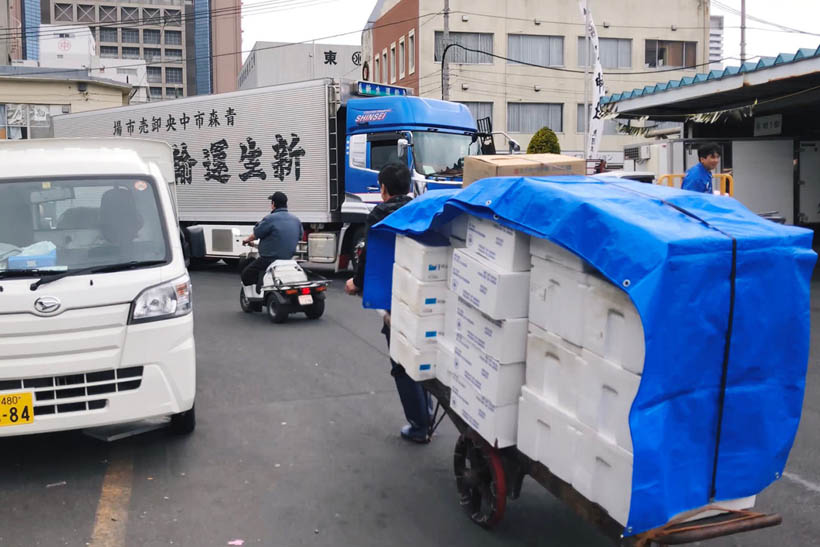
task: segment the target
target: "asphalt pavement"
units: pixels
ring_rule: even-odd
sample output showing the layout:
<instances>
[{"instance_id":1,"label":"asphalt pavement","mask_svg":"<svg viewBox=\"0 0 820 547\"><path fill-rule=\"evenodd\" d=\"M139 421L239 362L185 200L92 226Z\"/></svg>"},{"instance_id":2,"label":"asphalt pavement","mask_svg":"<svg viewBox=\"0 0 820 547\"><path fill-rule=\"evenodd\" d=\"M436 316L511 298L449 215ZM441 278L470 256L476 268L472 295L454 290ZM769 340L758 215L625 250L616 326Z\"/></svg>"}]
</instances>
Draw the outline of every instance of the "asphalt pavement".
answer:
<instances>
[{"instance_id":1,"label":"asphalt pavement","mask_svg":"<svg viewBox=\"0 0 820 547\"><path fill-rule=\"evenodd\" d=\"M295 316L285 325L272 325L264 314L243 314L238 307L238 274L220 265L192 272L195 298L195 323L198 361L197 430L189 437L175 437L162 429L108 444L77 432L0 439L0 546L223 546L227 545L308 546L566 546L602 547L610 544L532 480L526 480L521 498L508 503L505 520L490 533L472 524L459 505L452 473L453 449L458 433L446 420L429 445L407 444L397 434L404 421L389 368L379 317L342 292L344 277L334 277L324 317L315 322ZM819 328L814 329L802 424L784 476L758 497L757 509L783 514L783 526L704 543L710 546L820 546L820 395ZM813 284L812 319L820 320L820 284Z\"/></svg>"}]
</instances>

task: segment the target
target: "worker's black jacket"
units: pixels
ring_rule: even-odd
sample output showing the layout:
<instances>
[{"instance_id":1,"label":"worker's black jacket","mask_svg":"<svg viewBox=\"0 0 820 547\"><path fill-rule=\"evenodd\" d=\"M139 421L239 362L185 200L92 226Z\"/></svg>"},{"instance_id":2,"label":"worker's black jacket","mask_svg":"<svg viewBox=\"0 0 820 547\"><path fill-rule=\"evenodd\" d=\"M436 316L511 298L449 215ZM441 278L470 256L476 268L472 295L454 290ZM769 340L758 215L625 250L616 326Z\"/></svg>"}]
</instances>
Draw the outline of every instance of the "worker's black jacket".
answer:
<instances>
[{"instance_id":1,"label":"worker's black jacket","mask_svg":"<svg viewBox=\"0 0 820 547\"><path fill-rule=\"evenodd\" d=\"M376 206L369 214L366 220L366 239L369 234L370 228L385 218L392 213L408 203L412 198L405 195L401 195L392 197L386 201ZM360 257L357 269L354 276L354 283L360 290L364 290L364 280L367 246L366 243Z\"/></svg>"}]
</instances>

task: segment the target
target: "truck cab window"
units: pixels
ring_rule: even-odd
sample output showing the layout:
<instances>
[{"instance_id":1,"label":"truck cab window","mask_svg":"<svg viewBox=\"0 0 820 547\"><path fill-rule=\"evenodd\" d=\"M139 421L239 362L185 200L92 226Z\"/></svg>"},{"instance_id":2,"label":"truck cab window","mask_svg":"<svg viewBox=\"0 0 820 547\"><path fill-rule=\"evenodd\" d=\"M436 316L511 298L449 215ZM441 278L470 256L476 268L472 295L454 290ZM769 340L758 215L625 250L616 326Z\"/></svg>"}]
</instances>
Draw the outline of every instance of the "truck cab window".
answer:
<instances>
[{"instance_id":1,"label":"truck cab window","mask_svg":"<svg viewBox=\"0 0 820 547\"><path fill-rule=\"evenodd\" d=\"M398 138L393 139L374 141L370 143L371 147L370 154L370 170L380 171L387 164L396 162L400 162L397 150Z\"/></svg>"}]
</instances>

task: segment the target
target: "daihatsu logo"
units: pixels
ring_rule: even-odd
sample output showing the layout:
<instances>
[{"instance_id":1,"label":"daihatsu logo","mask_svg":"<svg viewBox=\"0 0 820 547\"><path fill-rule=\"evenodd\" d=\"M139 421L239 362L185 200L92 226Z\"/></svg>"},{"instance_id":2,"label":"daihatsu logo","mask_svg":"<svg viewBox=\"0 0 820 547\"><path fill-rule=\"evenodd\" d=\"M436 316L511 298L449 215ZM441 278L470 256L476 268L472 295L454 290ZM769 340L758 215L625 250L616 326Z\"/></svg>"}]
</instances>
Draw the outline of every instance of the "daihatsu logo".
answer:
<instances>
[{"instance_id":1,"label":"daihatsu logo","mask_svg":"<svg viewBox=\"0 0 820 547\"><path fill-rule=\"evenodd\" d=\"M36 311L42 314L52 314L57 312L61 306L61 301L57 297L49 296L44 296L37 299L34 303L34 307Z\"/></svg>"}]
</instances>

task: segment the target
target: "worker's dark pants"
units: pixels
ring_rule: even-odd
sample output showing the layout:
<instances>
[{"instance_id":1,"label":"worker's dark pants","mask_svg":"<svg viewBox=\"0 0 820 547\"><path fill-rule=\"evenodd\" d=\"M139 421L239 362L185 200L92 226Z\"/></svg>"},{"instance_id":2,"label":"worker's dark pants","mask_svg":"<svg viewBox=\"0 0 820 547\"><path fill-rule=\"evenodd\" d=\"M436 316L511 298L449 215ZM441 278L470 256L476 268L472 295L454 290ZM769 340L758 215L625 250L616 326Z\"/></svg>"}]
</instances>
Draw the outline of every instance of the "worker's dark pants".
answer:
<instances>
[{"instance_id":1,"label":"worker's dark pants","mask_svg":"<svg viewBox=\"0 0 820 547\"><path fill-rule=\"evenodd\" d=\"M397 363L391 359L391 374L394 378L406 419L413 428L413 433L426 434L430 424L430 401L429 396L422 386L408 376L403 366ZM390 328L385 324L381 330L387 339L388 349L390 344Z\"/></svg>"},{"instance_id":2,"label":"worker's dark pants","mask_svg":"<svg viewBox=\"0 0 820 547\"><path fill-rule=\"evenodd\" d=\"M276 259L269 257L264 257L260 256L245 267L241 273L241 278L243 285L257 285L257 292L261 291L263 275L269 265Z\"/></svg>"}]
</instances>

